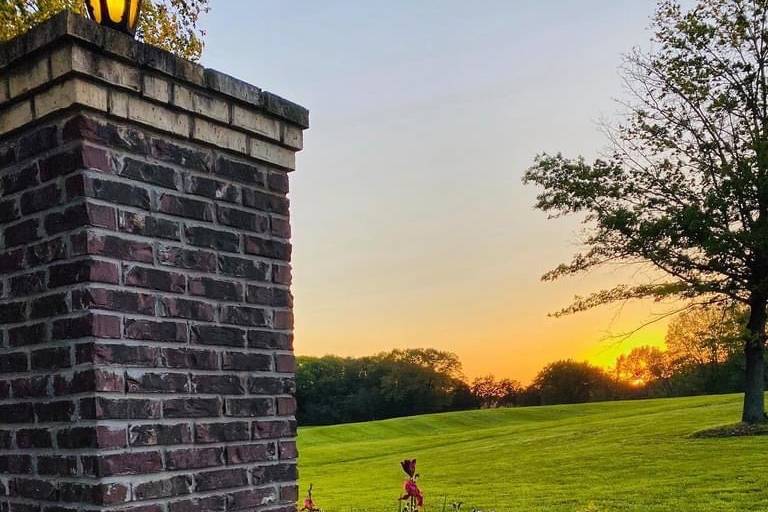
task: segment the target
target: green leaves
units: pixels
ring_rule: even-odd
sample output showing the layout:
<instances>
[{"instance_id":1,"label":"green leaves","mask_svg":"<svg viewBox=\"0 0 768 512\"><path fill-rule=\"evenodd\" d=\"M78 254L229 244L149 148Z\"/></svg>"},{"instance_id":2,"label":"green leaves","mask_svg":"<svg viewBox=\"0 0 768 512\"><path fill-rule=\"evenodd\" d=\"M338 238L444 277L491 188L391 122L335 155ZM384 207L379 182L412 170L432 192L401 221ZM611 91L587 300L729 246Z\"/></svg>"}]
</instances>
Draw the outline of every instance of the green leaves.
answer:
<instances>
[{"instance_id":1,"label":"green leaves","mask_svg":"<svg viewBox=\"0 0 768 512\"><path fill-rule=\"evenodd\" d=\"M208 0L178 0L150 1L144 0L142 22L139 27L138 36L147 43L168 50L175 54L194 61L199 60L203 50L203 40L205 33L198 25L200 17L208 11Z\"/></svg>"},{"instance_id":2,"label":"green leaves","mask_svg":"<svg viewBox=\"0 0 768 512\"><path fill-rule=\"evenodd\" d=\"M611 131L612 157L588 163L581 157L571 159L560 155L540 154L522 180L540 187L535 206L553 217L578 214L587 228L584 240L585 251L544 276L547 281L586 270L605 263L618 261L651 265L670 279L663 284L614 288L580 299L556 314L567 314L618 301L637 298L720 296L745 303L753 290L768 288L768 77L768 1L703 0L686 12L675 0L661 0L653 22L654 50L647 54L636 50L626 57L623 74L631 94L626 102L625 123Z\"/></svg>"},{"instance_id":3,"label":"green leaves","mask_svg":"<svg viewBox=\"0 0 768 512\"><path fill-rule=\"evenodd\" d=\"M143 9L137 36L141 40L185 58L195 61L199 60L203 49L203 40L205 33L199 26L200 17L208 11L209 0L143 0ZM15 0L13 1L0 1L0 41L9 40L27 31L34 26L63 10L68 9L84 15L83 0Z\"/></svg>"}]
</instances>

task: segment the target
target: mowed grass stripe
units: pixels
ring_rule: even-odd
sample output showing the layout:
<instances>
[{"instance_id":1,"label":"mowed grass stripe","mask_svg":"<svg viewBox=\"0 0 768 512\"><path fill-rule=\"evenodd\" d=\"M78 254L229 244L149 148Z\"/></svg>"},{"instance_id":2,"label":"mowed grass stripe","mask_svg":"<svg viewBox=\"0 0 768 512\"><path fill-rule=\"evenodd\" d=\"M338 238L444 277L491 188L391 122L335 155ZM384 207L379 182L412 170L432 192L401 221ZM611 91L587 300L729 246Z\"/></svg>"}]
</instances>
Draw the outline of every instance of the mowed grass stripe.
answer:
<instances>
[{"instance_id":1,"label":"mowed grass stripe","mask_svg":"<svg viewBox=\"0 0 768 512\"><path fill-rule=\"evenodd\" d=\"M742 398L736 395L460 412L337 426L302 428L299 433L301 489L314 482L317 501L326 511L358 509L395 511L403 477L398 462L405 457L417 457L429 511L441 511L444 501L463 501L466 507L473 506L500 511L734 511L747 509L768 510L768 437L717 439L691 439L692 432L735 421L738 417Z\"/></svg>"}]
</instances>

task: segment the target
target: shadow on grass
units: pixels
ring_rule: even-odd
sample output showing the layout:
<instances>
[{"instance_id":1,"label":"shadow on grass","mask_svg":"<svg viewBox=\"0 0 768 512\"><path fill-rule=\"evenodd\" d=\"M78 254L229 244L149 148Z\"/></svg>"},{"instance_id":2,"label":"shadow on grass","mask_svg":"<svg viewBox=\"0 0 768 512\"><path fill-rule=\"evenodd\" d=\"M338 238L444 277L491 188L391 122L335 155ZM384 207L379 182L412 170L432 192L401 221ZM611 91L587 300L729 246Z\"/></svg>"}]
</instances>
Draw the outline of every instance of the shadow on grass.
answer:
<instances>
[{"instance_id":1,"label":"shadow on grass","mask_svg":"<svg viewBox=\"0 0 768 512\"><path fill-rule=\"evenodd\" d=\"M768 435L768 423L757 424L739 423L735 423L702 430L692 433L689 438L700 439L724 438L735 437L758 436Z\"/></svg>"}]
</instances>

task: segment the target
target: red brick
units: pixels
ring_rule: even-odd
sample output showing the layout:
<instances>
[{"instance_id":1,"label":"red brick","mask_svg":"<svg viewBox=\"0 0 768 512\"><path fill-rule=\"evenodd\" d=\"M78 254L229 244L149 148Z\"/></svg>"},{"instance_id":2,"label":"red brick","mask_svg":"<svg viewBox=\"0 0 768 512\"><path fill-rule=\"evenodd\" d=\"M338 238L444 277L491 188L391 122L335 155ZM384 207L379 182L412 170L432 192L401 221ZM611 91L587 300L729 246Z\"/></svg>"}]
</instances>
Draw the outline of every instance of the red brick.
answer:
<instances>
[{"instance_id":1,"label":"red brick","mask_svg":"<svg viewBox=\"0 0 768 512\"><path fill-rule=\"evenodd\" d=\"M186 342L188 338L186 324L168 321L156 321L125 319L125 336L130 339L173 342Z\"/></svg>"},{"instance_id":2,"label":"red brick","mask_svg":"<svg viewBox=\"0 0 768 512\"><path fill-rule=\"evenodd\" d=\"M248 477L246 469L226 469L206 472L200 472L195 475L195 492L204 492L213 490L237 487L241 487L248 484Z\"/></svg>"},{"instance_id":3,"label":"red brick","mask_svg":"<svg viewBox=\"0 0 768 512\"><path fill-rule=\"evenodd\" d=\"M43 343L49 340L47 325L44 323L33 324L9 329L8 334L8 342L11 347L25 346Z\"/></svg>"},{"instance_id":4,"label":"red brick","mask_svg":"<svg viewBox=\"0 0 768 512\"><path fill-rule=\"evenodd\" d=\"M71 456L41 456L37 458L37 468L38 474L43 475L70 477L76 476L78 472L77 463L77 457Z\"/></svg>"},{"instance_id":5,"label":"red brick","mask_svg":"<svg viewBox=\"0 0 768 512\"><path fill-rule=\"evenodd\" d=\"M290 244L282 241L261 238L250 236L245 236L245 253L268 258L278 259L290 262L292 249Z\"/></svg>"},{"instance_id":6,"label":"red brick","mask_svg":"<svg viewBox=\"0 0 768 512\"><path fill-rule=\"evenodd\" d=\"M275 460L277 457L275 451L275 443L269 443L267 444L231 445L226 447L226 456L228 464L240 464Z\"/></svg>"},{"instance_id":7,"label":"red brick","mask_svg":"<svg viewBox=\"0 0 768 512\"><path fill-rule=\"evenodd\" d=\"M297 485L290 485L280 486L280 501L283 502L294 504L298 501L299 493L299 489Z\"/></svg>"},{"instance_id":8,"label":"red brick","mask_svg":"<svg viewBox=\"0 0 768 512\"><path fill-rule=\"evenodd\" d=\"M292 280L291 267L287 265L272 265L272 281L277 284L290 285Z\"/></svg>"},{"instance_id":9,"label":"red brick","mask_svg":"<svg viewBox=\"0 0 768 512\"><path fill-rule=\"evenodd\" d=\"M268 318L268 314L264 309L251 307L235 306L224 306L221 311L221 321L224 323L244 326L263 327L269 325Z\"/></svg>"},{"instance_id":10,"label":"red brick","mask_svg":"<svg viewBox=\"0 0 768 512\"><path fill-rule=\"evenodd\" d=\"M56 238L28 247L26 251L27 266L32 267L53 262L66 258L66 247L64 238ZM21 261L16 261L16 258L0 257L0 268L7 269L10 271L18 270L15 265L21 263ZM22 251L22 250L5 253L10 256Z\"/></svg>"},{"instance_id":11,"label":"red brick","mask_svg":"<svg viewBox=\"0 0 768 512\"><path fill-rule=\"evenodd\" d=\"M111 160L106 151L90 146L81 146L65 152L55 154L40 161L40 176L42 181L47 181L58 177L67 175L78 170L92 169L108 172L112 170Z\"/></svg>"},{"instance_id":12,"label":"red brick","mask_svg":"<svg viewBox=\"0 0 768 512\"><path fill-rule=\"evenodd\" d=\"M217 230L205 227L197 226L188 226L185 230L185 236L190 245L221 251L236 252L239 250L240 242L240 238L237 234L227 231Z\"/></svg>"},{"instance_id":13,"label":"red brick","mask_svg":"<svg viewBox=\"0 0 768 512\"><path fill-rule=\"evenodd\" d=\"M288 459L296 459L298 456L298 452L297 447L295 441L281 441L279 444L279 457L281 460Z\"/></svg>"},{"instance_id":14,"label":"red brick","mask_svg":"<svg viewBox=\"0 0 768 512\"><path fill-rule=\"evenodd\" d=\"M289 220L273 216L270 219L271 222L270 231L273 236L285 239L286 240L290 239L291 235L291 228ZM290 253L287 258L280 258L283 259L290 259Z\"/></svg>"},{"instance_id":15,"label":"red brick","mask_svg":"<svg viewBox=\"0 0 768 512\"><path fill-rule=\"evenodd\" d=\"M20 199L21 214L28 215L59 205L62 197L62 192L56 182L43 187L25 192Z\"/></svg>"},{"instance_id":16,"label":"red brick","mask_svg":"<svg viewBox=\"0 0 768 512\"><path fill-rule=\"evenodd\" d=\"M87 392L123 392L125 388L125 380L122 372L117 372L104 369L90 369L77 372L71 376L58 374L54 378L54 391L57 396L72 394L77 394Z\"/></svg>"},{"instance_id":17,"label":"red brick","mask_svg":"<svg viewBox=\"0 0 768 512\"><path fill-rule=\"evenodd\" d=\"M4 232L5 246L7 248L11 248L17 246L34 242L40 239L39 228L40 224L37 219L28 219L5 228Z\"/></svg>"},{"instance_id":18,"label":"red brick","mask_svg":"<svg viewBox=\"0 0 768 512\"><path fill-rule=\"evenodd\" d=\"M182 399L172 399L164 401L163 406L163 413L165 418L195 418L220 416L222 404L219 398L184 398Z\"/></svg>"},{"instance_id":19,"label":"red brick","mask_svg":"<svg viewBox=\"0 0 768 512\"><path fill-rule=\"evenodd\" d=\"M229 506L227 510L252 510L265 505L263 504L274 502L276 498L275 488L264 488L262 489L251 489L235 492L228 495Z\"/></svg>"},{"instance_id":20,"label":"red brick","mask_svg":"<svg viewBox=\"0 0 768 512\"><path fill-rule=\"evenodd\" d=\"M200 443L215 443L239 441L245 441L249 440L251 435L249 422L241 421L233 422L201 423L195 424L195 442Z\"/></svg>"},{"instance_id":21,"label":"red brick","mask_svg":"<svg viewBox=\"0 0 768 512\"><path fill-rule=\"evenodd\" d=\"M121 420L154 419L161 417L161 402L143 399L132 399L124 398L116 399L101 397L91 397L80 400L80 414L83 419L89 419L106 420L110 419Z\"/></svg>"},{"instance_id":22,"label":"red brick","mask_svg":"<svg viewBox=\"0 0 768 512\"><path fill-rule=\"evenodd\" d=\"M222 367L224 370L241 371L270 371L272 368L272 360L271 356L264 354L237 352L226 352L222 354Z\"/></svg>"},{"instance_id":23,"label":"red brick","mask_svg":"<svg viewBox=\"0 0 768 512\"><path fill-rule=\"evenodd\" d=\"M203 177L193 176L187 176L185 182L185 191L190 194L196 195L227 202L238 203L241 195L239 187L225 182Z\"/></svg>"},{"instance_id":24,"label":"red brick","mask_svg":"<svg viewBox=\"0 0 768 512\"><path fill-rule=\"evenodd\" d=\"M121 338L121 325L120 318L112 316L96 314L87 314L79 317L57 320L53 322L52 335L52 339L70 339L91 336L103 338Z\"/></svg>"},{"instance_id":25,"label":"red brick","mask_svg":"<svg viewBox=\"0 0 768 512\"><path fill-rule=\"evenodd\" d=\"M32 472L32 458L28 455L8 455L0 454L0 473L9 474L28 474Z\"/></svg>"},{"instance_id":26,"label":"red brick","mask_svg":"<svg viewBox=\"0 0 768 512\"><path fill-rule=\"evenodd\" d=\"M165 214L205 221L213 221L213 207L211 203L206 202L174 195L170 194L162 194L159 199L158 206L158 211Z\"/></svg>"},{"instance_id":27,"label":"red brick","mask_svg":"<svg viewBox=\"0 0 768 512\"><path fill-rule=\"evenodd\" d=\"M210 497L173 501L168 506L169 512L224 512L226 508L226 498L223 496L210 496Z\"/></svg>"},{"instance_id":28,"label":"red brick","mask_svg":"<svg viewBox=\"0 0 768 512\"><path fill-rule=\"evenodd\" d=\"M28 359L26 354L21 352L14 352L10 353L5 353L1 359L0 357L0 374L7 373L13 373L25 371L28 369Z\"/></svg>"},{"instance_id":29,"label":"red brick","mask_svg":"<svg viewBox=\"0 0 768 512\"><path fill-rule=\"evenodd\" d=\"M118 218L118 224L120 231L147 237L157 238L180 241L180 223L161 218L134 212L120 211Z\"/></svg>"},{"instance_id":30,"label":"red brick","mask_svg":"<svg viewBox=\"0 0 768 512\"><path fill-rule=\"evenodd\" d=\"M150 243L134 241L125 239L118 236L101 234L90 232L86 234L82 234L72 237L73 254L101 256L128 261L134 261L148 263L154 262L153 248Z\"/></svg>"},{"instance_id":31,"label":"red brick","mask_svg":"<svg viewBox=\"0 0 768 512\"><path fill-rule=\"evenodd\" d=\"M41 403L41 402L35 403L34 408L36 417L38 423L49 422L68 422L74 419L75 406L74 402L67 400L60 400L58 401Z\"/></svg>"},{"instance_id":32,"label":"red brick","mask_svg":"<svg viewBox=\"0 0 768 512\"><path fill-rule=\"evenodd\" d=\"M273 312L273 328L281 330L292 330L294 326L294 319L293 312L289 310L277 310Z\"/></svg>"},{"instance_id":33,"label":"red brick","mask_svg":"<svg viewBox=\"0 0 768 512\"><path fill-rule=\"evenodd\" d=\"M70 449L89 449L101 448L105 449L122 448L127 446L125 430L117 427L95 426L90 426L86 427L73 427L57 431L57 440L59 448Z\"/></svg>"},{"instance_id":34,"label":"red brick","mask_svg":"<svg viewBox=\"0 0 768 512\"><path fill-rule=\"evenodd\" d=\"M35 370L54 370L64 368L68 368L72 366L72 359L68 347L58 347L56 348L42 349L31 352L31 368Z\"/></svg>"},{"instance_id":35,"label":"red brick","mask_svg":"<svg viewBox=\"0 0 768 512\"><path fill-rule=\"evenodd\" d=\"M172 348L164 348L161 352L161 360L162 366L169 368L175 368L195 370L215 370L219 369L219 358L216 352L205 350L199 350L182 348L178 349Z\"/></svg>"},{"instance_id":36,"label":"red brick","mask_svg":"<svg viewBox=\"0 0 768 512\"><path fill-rule=\"evenodd\" d=\"M226 207L219 206L217 209L217 217L220 224L246 231L260 233L266 233L269 229L269 219L266 215L255 213L249 211Z\"/></svg>"},{"instance_id":37,"label":"red brick","mask_svg":"<svg viewBox=\"0 0 768 512\"><path fill-rule=\"evenodd\" d=\"M298 479L298 473L296 465L291 463L283 463L275 465L259 466L254 467L251 472L252 476L252 480L255 485L260 485L278 482L291 482Z\"/></svg>"},{"instance_id":38,"label":"red brick","mask_svg":"<svg viewBox=\"0 0 768 512\"><path fill-rule=\"evenodd\" d=\"M289 191L289 179L287 173L273 173L268 174L267 180L269 189L275 192L283 194L287 194Z\"/></svg>"},{"instance_id":39,"label":"red brick","mask_svg":"<svg viewBox=\"0 0 768 512\"><path fill-rule=\"evenodd\" d=\"M191 379L192 383L192 388L195 393L204 394L227 395L241 395L245 393L245 387L243 382L240 377L236 375L223 374L211 375L206 374L202 375L192 375Z\"/></svg>"},{"instance_id":40,"label":"red brick","mask_svg":"<svg viewBox=\"0 0 768 512\"><path fill-rule=\"evenodd\" d=\"M296 369L296 364L295 357L291 354L292 355L284 354L276 354L275 357L275 368L277 372L286 373L295 373Z\"/></svg>"},{"instance_id":41,"label":"red brick","mask_svg":"<svg viewBox=\"0 0 768 512\"><path fill-rule=\"evenodd\" d=\"M166 454L166 470L198 469L223 465L224 463L222 448L191 448L168 451Z\"/></svg>"},{"instance_id":42,"label":"red brick","mask_svg":"<svg viewBox=\"0 0 768 512\"><path fill-rule=\"evenodd\" d=\"M163 470L163 465L161 456L159 452L152 451L150 452L120 453L108 455L99 455L83 457L83 462L84 470L87 474L98 477L106 477L113 476L142 474L159 472Z\"/></svg>"},{"instance_id":43,"label":"red brick","mask_svg":"<svg viewBox=\"0 0 768 512\"><path fill-rule=\"evenodd\" d=\"M78 364L89 363L108 365L139 367L152 367L157 365L160 352L158 348L142 346L115 344L91 343L77 346L76 359Z\"/></svg>"},{"instance_id":44,"label":"red brick","mask_svg":"<svg viewBox=\"0 0 768 512\"><path fill-rule=\"evenodd\" d=\"M179 145L162 138L152 138L151 147L151 154L157 159L182 166L186 169L207 173L212 169L212 156L210 151Z\"/></svg>"},{"instance_id":45,"label":"red brick","mask_svg":"<svg viewBox=\"0 0 768 512\"><path fill-rule=\"evenodd\" d=\"M293 350L293 343L294 337L292 333L257 330L250 330L248 334L248 348L258 349Z\"/></svg>"},{"instance_id":46,"label":"red brick","mask_svg":"<svg viewBox=\"0 0 768 512\"><path fill-rule=\"evenodd\" d=\"M116 228L115 217L115 211L112 207L87 203L81 203L66 208L60 211L55 211L46 215L44 219L44 224L45 230L48 235L53 235L67 231L71 231L88 226L93 226L113 230Z\"/></svg>"},{"instance_id":47,"label":"red brick","mask_svg":"<svg viewBox=\"0 0 768 512\"><path fill-rule=\"evenodd\" d=\"M187 424L182 423L180 424L155 424L133 425L129 428L129 438L131 446L150 446L163 445L190 444L192 440L191 426Z\"/></svg>"},{"instance_id":48,"label":"red brick","mask_svg":"<svg viewBox=\"0 0 768 512\"><path fill-rule=\"evenodd\" d=\"M168 265L178 268L208 272L215 272L217 268L217 262L215 253L194 249L186 249L178 247L167 246L161 244L158 253L158 261L163 265Z\"/></svg>"},{"instance_id":49,"label":"red brick","mask_svg":"<svg viewBox=\"0 0 768 512\"><path fill-rule=\"evenodd\" d=\"M124 276L124 285L176 293L184 293L186 289L186 277L182 274L151 268L135 266L132 266L125 269Z\"/></svg>"},{"instance_id":50,"label":"red brick","mask_svg":"<svg viewBox=\"0 0 768 512\"><path fill-rule=\"evenodd\" d=\"M32 131L23 128L7 142L14 151L0 150L0 186L7 195L0 199L1 271L5 300L0 306L0 344L6 349L0 360L0 417L6 426L0 430L0 472L13 476L0 479L0 493L15 496L0 512L76 512L110 508L124 512L229 512L264 508L271 512L290 512L296 499L295 422L292 296L289 289L291 253L287 173L244 156L238 160L194 141L177 142L101 114L87 114L60 121L54 116ZM159 66L165 59L159 51L146 49L141 59ZM109 35L107 44L123 44ZM40 153L42 157L18 163Z\"/></svg>"},{"instance_id":51,"label":"red brick","mask_svg":"<svg viewBox=\"0 0 768 512\"><path fill-rule=\"evenodd\" d=\"M48 396L48 386L51 379L48 375L37 375L35 376L26 376L22 378L16 378L11 381L11 387L14 398L25 398L44 397Z\"/></svg>"},{"instance_id":52,"label":"red brick","mask_svg":"<svg viewBox=\"0 0 768 512\"><path fill-rule=\"evenodd\" d=\"M0 275L15 272L24 269L24 260L25 250L21 248L1 253L0 254ZM34 267L34 262L29 265Z\"/></svg>"},{"instance_id":53,"label":"red brick","mask_svg":"<svg viewBox=\"0 0 768 512\"><path fill-rule=\"evenodd\" d=\"M187 374L175 373L148 373L129 371L126 377L126 391L129 393L188 393L190 389L189 380Z\"/></svg>"},{"instance_id":54,"label":"red brick","mask_svg":"<svg viewBox=\"0 0 768 512\"><path fill-rule=\"evenodd\" d=\"M243 287L238 283L203 277L195 277L189 279L189 291L190 295L199 296L225 301L242 301L243 297Z\"/></svg>"},{"instance_id":55,"label":"red brick","mask_svg":"<svg viewBox=\"0 0 768 512\"><path fill-rule=\"evenodd\" d=\"M126 158L118 173L121 176L172 189L176 189L180 181L175 170L169 167L147 163L130 158Z\"/></svg>"},{"instance_id":56,"label":"red brick","mask_svg":"<svg viewBox=\"0 0 768 512\"><path fill-rule=\"evenodd\" d=\"M292 397L288 398L284 397L280 397L276 399L277 405L277 414L281 416L288 416L296 414L296 400Z\"/></svg>"},{"instance_id":57,"label":"red brick","mask_svg":"<svg viewBox=\"0 0 768 512\"><path fill-rule=\"evenodd\" d=\"M55 485L47 481L38 479L14 478L9 483L13 495L24 498L46 501L56 501L57 493L57 489Z\"/></svg>"},{"instance_id":58,"label":"red brick","mask_svg":"<svg viewBox=\"0 0 768 512\"><path fill-rule=\"evenodd\" d=\"M258 165L254 165L243 162L237 161L222 157L217 159L214 172L221 177L230 180L257 185L263 185L265 182L265 168Z\"/></svg>"},{"instance_id":59,"label":"red brick","mask_svg":"<svg viewBox=\"0 0 768 512\"><path fill-rule=\"evenodd\" d=\"M127 313L147 315L154 315L155 311L155 296L150 294L120 290L97 288L89 288L84 290L77 290L72 293L72 297L73 307L80 309L102 309Z\"/></svg>"},{"instance_id":60,"label":"red brick","mask_svg":"<svg viewBox=\"0 0 768 512\"><path fill-rule=\"evenodd\" d=\"M208 345L216 345L242 347L245 346L245 341L246 331L242 329L234 327L228 327L213 325L196 325L192 327L192 339L193 343Z\"/></svg>"},{"instance_id":61,"label":"red brick","mask_svg":"<svg viewBox=\"0 0 768 512\"><path fill-rule=\"evenodd\" d=\"M119 271L117 265L113 263L102 261L82 260L80 261L60 264L52 266L49 271L49 282L48 287L53 288L77 283L88 282L96 282L114 284L119 284Z\"/></svg>"},{"instance_id":62,"label":"red brick","mask_svg":"<svg viewBox=\"0 0 768 512\"><path fill-rule=\"evenodd\" d=\"M145 482L133 485L133 498L140 501L145 500L174 497L190 494L192 486L192 477L189 475L181 475L165 479Z\"/></svg>"},{"instance_id":63,"label":"red brick","mask_svg":"<svg viewBox=\"0 0 768 512\"><path fill-rule=\"evenodd\" d=\"M124 183L86 175L74 175L66 179L67 194L70 201L79 197L85 197L97 199L122 205L135 207L140 209L149 210L150 206L149 193L145 188Z\"/></svg>"},{"instance_id":64,"label":"red brick","mask_svg":"<svg viewBox=\"0 0 768 512\"><path fill-rule=\"evenodd\" d=\"M16 444L19 449L48 448L53 447L51 435L48 429L40 428L28 429L21 429L16 432Z\"/></svg>"},{"instance_id":65,"label":"red brick","mask_svg":"<svg viewBox=\"0 0 768 512\"><path fill-rule=\"evenodd\" d=\"M272 398L255 398L228 398L225 405L226 415L234 417L258 417L271 416L275 414L275 406ZM283 408L283 411L288 410Z\"/></svg>"},{"instance_id":66,"label":"red brick","mask_svg":"<svg viewBox=\"0 0 768 512\"><path fill-rule=\"evenodd\" d=\"M161 299L161 311L163 316L175 318L182 318L203 321L214 321L214 308L211 304L198 301L173 297L165 297Z\"/></svg>"}]
</instances>

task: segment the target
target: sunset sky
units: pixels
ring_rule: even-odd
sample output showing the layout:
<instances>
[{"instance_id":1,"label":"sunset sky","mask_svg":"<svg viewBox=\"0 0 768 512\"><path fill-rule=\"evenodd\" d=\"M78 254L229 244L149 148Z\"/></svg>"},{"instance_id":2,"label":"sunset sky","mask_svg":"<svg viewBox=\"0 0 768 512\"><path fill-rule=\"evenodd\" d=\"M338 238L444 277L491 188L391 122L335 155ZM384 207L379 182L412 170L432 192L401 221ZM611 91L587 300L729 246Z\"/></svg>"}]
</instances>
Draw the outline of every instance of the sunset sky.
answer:
<instances>
[{"instance_id":1,"label":"sunset sky","mask_svg":"<svg viewBox=\"0 0 768 512\"><path fill-rule=\"evenodd\" d=\"M617 71L623 53L635 46L649 48L647 26L655 3L649 0L388 1L384 2L214 0L206 25L209 32L203 63L241 78L309 107L312 125L292 179L296 348L299 354L365 355L397 347L430 346L459 353L469 377L490 373L528 381L542 365L559 358L585 359L605 365L635 345L662 343L666 325L658 323L620 344L608 336L622 334L670 308L647 303L612 307L562 319L548 318L546 314L568 304L572 296L630 279L642 279L634 269L617 268L558 283L541 283L540 274L568 258L578 247L580 225L574 220L550 220L532 207L536 190L522 185L520 177L538 151L594 156L606 145L597 123L615 118L618 108L613 100L625 95Z\"/></svg>"}]
</instances>

